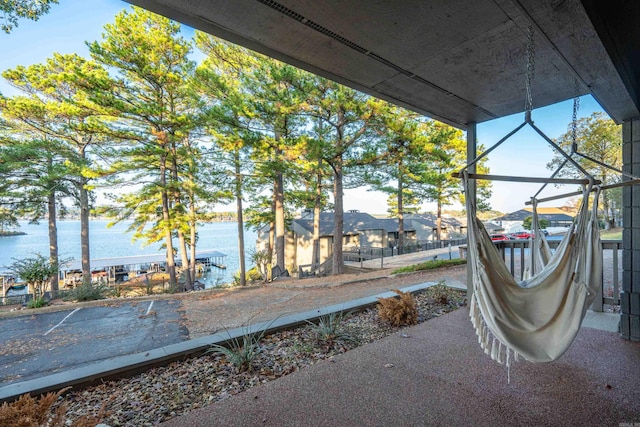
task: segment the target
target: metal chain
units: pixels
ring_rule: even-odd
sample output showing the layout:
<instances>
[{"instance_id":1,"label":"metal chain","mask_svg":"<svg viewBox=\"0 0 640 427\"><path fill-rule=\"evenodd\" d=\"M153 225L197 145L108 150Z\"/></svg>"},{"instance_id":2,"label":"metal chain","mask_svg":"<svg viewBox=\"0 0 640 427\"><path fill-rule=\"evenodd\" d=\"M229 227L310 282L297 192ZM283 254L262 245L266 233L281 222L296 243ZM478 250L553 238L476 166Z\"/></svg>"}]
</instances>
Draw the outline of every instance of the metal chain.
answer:
<instances>
[{"instance_id":1,"label":"metal chain","mask_svg":"<svg viewBox=\"0 0 640 427\"><path fill-rule=\"evenodd\" d=\"M575 96L573 102L573 111L571 127L572 139L571 154L578 152L577 141L577 116L580 105L579 91L580 85L578 79L575 79Z\"/></svg>"},{"instance_id":2,"label":"metal chain","mask_svg":"<svg viewBox=\"0 0 640 427\"><path fill-rule=\"evenodd\" d=\"M534 78L535 74L535 41L534 30L532 24L528 28L527 54L526 75L526 94L525 111L531 112L533 108L532 92L531 87L531 83Z\"/></svg>"}]
</instances>

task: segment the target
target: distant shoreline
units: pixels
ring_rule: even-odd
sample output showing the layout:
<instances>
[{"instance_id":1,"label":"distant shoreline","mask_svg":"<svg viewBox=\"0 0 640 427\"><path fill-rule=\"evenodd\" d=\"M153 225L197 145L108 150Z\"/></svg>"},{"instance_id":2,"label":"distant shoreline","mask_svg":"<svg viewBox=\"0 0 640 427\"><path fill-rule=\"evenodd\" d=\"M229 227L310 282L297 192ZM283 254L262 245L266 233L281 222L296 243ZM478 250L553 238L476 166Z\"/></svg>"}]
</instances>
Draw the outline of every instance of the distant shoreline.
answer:
<instances>
[{"instance_id":1,"label":"distant shoreline","mask_svg":"<svg viewBox=\"0 0 640 427\"><path fill-rule=\"evenodd\" d=\"M5 237L22 235L26 235L27 233L20 231L0 231L0 237Z\"/></svg>"}]
</instances>

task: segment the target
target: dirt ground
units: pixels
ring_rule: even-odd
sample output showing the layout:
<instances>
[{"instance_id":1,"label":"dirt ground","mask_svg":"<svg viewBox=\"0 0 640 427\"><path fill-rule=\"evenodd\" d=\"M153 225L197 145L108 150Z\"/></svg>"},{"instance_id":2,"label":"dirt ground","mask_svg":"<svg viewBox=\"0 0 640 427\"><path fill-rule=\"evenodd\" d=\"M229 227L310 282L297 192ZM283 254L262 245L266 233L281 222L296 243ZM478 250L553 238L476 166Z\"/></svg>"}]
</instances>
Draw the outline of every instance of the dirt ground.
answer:
<instances>
[{"instance_id":1,"label":"dirt ground","mask_svg":"<svg viewBox=\"0 0 640 427\"><path fill-rule=\"evenodd\" d=\"M466 283L466 265L458 266L428 271L390 276L391 270L380 270L372 272L300 280L294 279L278 281L262 286L200 292L189 298L183 298L181 308L184 312L185 326L188 330L190 338L193 338L248 324L272 319L281 316L328 306L420 283L445 281L460 284Z\"/></svg>"}]
</instances>

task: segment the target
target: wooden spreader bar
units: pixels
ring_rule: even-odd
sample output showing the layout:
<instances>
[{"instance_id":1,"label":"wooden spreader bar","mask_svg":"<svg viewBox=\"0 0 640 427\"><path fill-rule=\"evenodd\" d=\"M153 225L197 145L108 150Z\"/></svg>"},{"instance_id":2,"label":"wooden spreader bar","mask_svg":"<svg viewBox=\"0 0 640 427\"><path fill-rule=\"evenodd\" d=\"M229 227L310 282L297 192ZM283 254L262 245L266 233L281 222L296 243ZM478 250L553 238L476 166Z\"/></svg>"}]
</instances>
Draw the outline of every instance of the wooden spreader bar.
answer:
<instances>
[{"instance_id":1,"label":"wooden spreader bar","mask_svg":"<svg viewBox=\"0 0 640 427\"><path fill-rule=\"evenodd\" d=\"M467 177L470 179L496 181L519 182L530 183L565 184L587 185L591 182L588 178L580 179L558 178L536 177L528 177L508 176L484 174L469 173ZM451 176L461 178L464 174L460 172L454 172ZM594 180L592 184L597 185L602 182L598 180Z\"/></svg>"},{"instance_id":2,"label":"wooden spreader bar","mask_svg":"<svg viewBox=\"0 0 640 427\"><path fill-rule=\"evenodd\" d=\"M578 196L580 196L584 193L581 191L577 191L575 192L562 194L539 199L536 199L536 202L539 203L556 200L564 198ZM604 190L640 184L640 179L634 179L636 180L631 180L603 186L599 187L602 190ZM524 205L531 205L533 201L527 201ZM591 190L594 191L598 189L595 187Z\"/></svg>"}]
</instances>

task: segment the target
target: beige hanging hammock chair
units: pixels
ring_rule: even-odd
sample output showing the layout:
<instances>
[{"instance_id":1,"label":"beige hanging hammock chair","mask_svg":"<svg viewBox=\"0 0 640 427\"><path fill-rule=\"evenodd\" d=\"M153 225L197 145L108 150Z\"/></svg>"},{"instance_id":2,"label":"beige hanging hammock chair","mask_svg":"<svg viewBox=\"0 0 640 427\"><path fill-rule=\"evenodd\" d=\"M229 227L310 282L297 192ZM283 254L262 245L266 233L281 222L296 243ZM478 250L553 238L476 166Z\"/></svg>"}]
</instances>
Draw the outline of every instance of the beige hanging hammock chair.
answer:
<instances>
[{"instance_id":1,"label":"beige hanging hammock chair","mask_svg":"<svg viewBox=\"0 0 640 427\"><path fill-rule=\"evenodd\" d=\"M454 175L462 178L466 202L468 225L468 261L470 265L473 287L470 303L470 317L482 348L494 360L508 366L520 357L535 363L554 361L563 355L577 334L587 310L597 295L602 282L602 254L597 217L598 195L603 190L640 183L640 177L629 174L579 152L576 141L576 129L580 82L576 79L576 96L574 100L572 129L573 139L570 154L566 152L533 123L531 116L533 105L530 85L534 74L534 27L528 26L525 121ZM535 182L545 184L532 199L534 236L530 241L531 256L530 269L521 283L515 280L480 220L476 217L475 190L470 187L474 179L499 180L517 182ZM559 154L564 157L564 161L550 178L535 178L480 175L469 172L470 168L525 126L529 126ZM578 214L557 249L552 253L543 234L539 231L536 203L582 194L582 201ZM629 179L603 186L574 159L575 155L610 169ZM535 198L548 183L582 185L582 191L540 199ZM583 175L585 179L564 179L554 178L568 162ZM589 198L594 191L592 207L589 210Z\"/></svg>"},{"instance_id":2,"label":"beige hanging hammock chair","mask_svg":"<svg viewBox=\"0 0 640 427\"><path fill-rule=\"evenodd\" d=\"M594 197L593 209L588 208L589 195L593 187L589 186L584 191L583 201L578 214L559 246L541 270L529 279L519 282L514 279L480 220L476 216L475 203L467 196L468 234L468 261L471 265L473 292L470 303L470 316L482 349L494 360L509 367L512 360L522 357L532 362L549 362L557 359L566 351L577 334L586 311L595 298L602 279L602 257L596 213L598 191ZM469 174L464 173L465 192L469 194ZM543 235L539 232L536 238L540 239Z\"/></svg>"}]
</instances>

